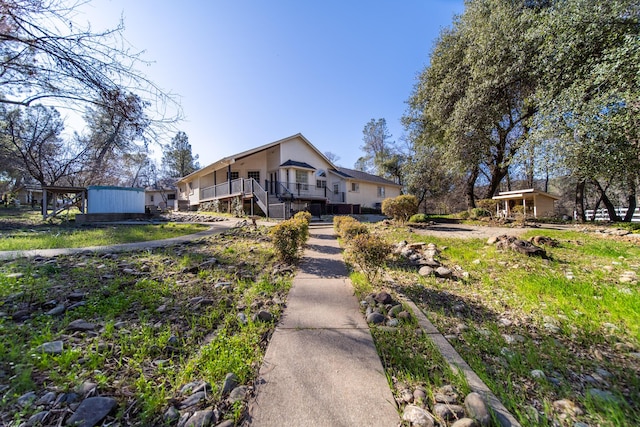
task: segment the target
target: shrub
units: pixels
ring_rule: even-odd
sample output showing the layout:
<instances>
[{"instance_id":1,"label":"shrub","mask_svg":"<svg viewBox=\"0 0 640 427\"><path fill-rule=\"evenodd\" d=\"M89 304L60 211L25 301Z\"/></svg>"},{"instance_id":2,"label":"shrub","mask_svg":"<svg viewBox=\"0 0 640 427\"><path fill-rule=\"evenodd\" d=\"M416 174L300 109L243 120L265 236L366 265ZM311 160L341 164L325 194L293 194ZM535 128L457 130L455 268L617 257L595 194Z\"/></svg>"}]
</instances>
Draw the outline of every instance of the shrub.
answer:
<instances>
[{"instance_id":1,"label":"shrub","mask_svg":"<svg viewBox=\"0 0 640 427\"><path fill-rule=\"evenodd\" d=\"M392 245L383 240L379 235L365 233L356 235L349 241L346 253L347 260L362 272L370 283L375 280L385 264L386 259L392 251Z\"/></svg>"},{"instance_id":2,"label":"shrub","mask_svg":"<svg viewBox=\"0 0 640 427\"><path fill-rule=\"evenodd\" d=\"M382 200L382 213L400 222L406 222L410 217L418 212L418 206L417 197L410 195L402 195L395 198Z\"/></svg>"},{"instance_id":3,"label":"shrub","mask_svg":"<svg viewBox=\"0 0 640 427\"><path fill-rule=\"evenodd\" d=\"M302 219L309 223L311 222L312 216L310 213L311 212L303 211L299 211L292 217L295 219Z\"/></svg>"},{"instance_id":4,"label":"shrub","mask_svg":"<svg viewBox=\"0 0 640 427\"><path fill-rule=\"evenodd\" d=\"M294 217L279 224L271 228L270 233L272 239L272 243L279 259L285 262L290 263L297 261L301 249L309 236L308 226L309 222L300 217L296 218Z\"/></svg>"},{"instance_id":5,"label":"shrub","mask_svg":"<svg viewBox=\"0 0 640 427\"><path fill-rule=\"evenodd\" d=\"M410 217L409 222L414 223L421 223L428 222L429 220L428 216L426 214L420 213L419 214L415 214Z\"/></svg>"},{"instance_id":6,"label":"shrub","mask_svg":"<svg viewBox=\"0 0 640 427\"><path fill-rule=\"evenodd\" d=\"M470 214L472 219L473 218L478 218L491 217L491 212L484 208L480 207L477 207L472 209Z\"/></svg>"},{"instance_id":7,"label":"shrub","mask_svg":"<svg viewBox=\"0 0 640 427\"><path fill-rule=\"evenodd\" d=\"M367 234L369 231L366 225L361 223L357 220L349 216L345 216L338 220L334 219L334 226L338 235L342 238L348 241L352 239L355 236L362 234Z\"/></svg>"}]
</instances>

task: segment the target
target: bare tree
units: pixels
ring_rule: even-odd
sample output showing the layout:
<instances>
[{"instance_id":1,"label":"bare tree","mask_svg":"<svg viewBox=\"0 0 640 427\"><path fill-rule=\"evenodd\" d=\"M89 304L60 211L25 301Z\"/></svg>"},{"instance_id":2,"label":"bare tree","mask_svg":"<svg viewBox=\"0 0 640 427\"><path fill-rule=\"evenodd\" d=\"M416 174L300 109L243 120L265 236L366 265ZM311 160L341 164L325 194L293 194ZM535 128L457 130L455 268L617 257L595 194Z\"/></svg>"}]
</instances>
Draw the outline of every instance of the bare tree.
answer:
<instances>
[{"instance_id":1,"label":"bare tree","mask_svg":"<svg viewBox=\"0 0 640 427\"><path fill-rule=\"evenodd\" d=\"M88 25L82 25L75 21L76 10L84 1L68 3L62 0L0 0L0 104L27 106L44 101L59 108L70 108L80 112L87 104L125 111L128 107L127 98L113 95L134 92L156 110L152 117L159 123L172 122L180 116L179 107L170 94L166 93L137 70L137 66L145 63L138 52L132 51L122 37L123 22L113 29L94 33ZM175 116L167 113L168 108L176 108Z\"/></svg>"}]
</instances>

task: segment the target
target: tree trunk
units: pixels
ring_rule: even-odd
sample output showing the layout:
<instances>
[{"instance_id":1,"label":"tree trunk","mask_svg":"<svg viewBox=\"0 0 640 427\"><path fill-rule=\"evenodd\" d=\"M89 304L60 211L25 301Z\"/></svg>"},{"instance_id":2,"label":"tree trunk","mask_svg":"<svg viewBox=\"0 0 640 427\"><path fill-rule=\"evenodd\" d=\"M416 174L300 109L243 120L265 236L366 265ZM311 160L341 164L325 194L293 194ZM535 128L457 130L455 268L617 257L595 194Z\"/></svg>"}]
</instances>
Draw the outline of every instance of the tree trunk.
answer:
<instances>
[{"instance_id":1,"label":"tree trunk","mask_svg":"<svg viewBox=\"0 0 640 427\"><path fill-rule=\"evenodd\" d=\"M620 222L621 219L616 212L615 207L611 201L606 194L605 190L601 187L600 183L595 179L593 182L597 190L600 197L608 212L610 220L616 222Z\"/></svg>"},{"instance_id":2,"label":"tree trunk","mask_svg":"<svg viewBox=\"0 0 640 427\"><path fill-rule=\"evenodd\" d=\"M636 198L637 194L636 193L636 185L635 180L629 178L629 193L627 198L628 202L628 209L626 214L622 221L627 222L631 222L636 209L637 200Z\"/></svg>"},{"instance_id":3,"label":"tree trunk","mask_svg":"<svg viewBox=\"0 0 640 427\"><path fill-rule=\"evenodd\" d=\"M575 200L576 218L578 222L585 222L586 218L585 216L584 201L584 192L585 188L586 180L582 179L577 182L576 187Z\"/></svg>"},{"instance_id":4,"label":"tree trunk","mask_svg":"<svg viewBox=\"0 0 640 427\"><path fill-rule=\"evenodd\" d=\"M475 166L467 178L465 184L465 193L467 205L468 209L472 209L476 207L474 190L476 181L479 174L479 167Z\"/></svg>"}]
</instances>

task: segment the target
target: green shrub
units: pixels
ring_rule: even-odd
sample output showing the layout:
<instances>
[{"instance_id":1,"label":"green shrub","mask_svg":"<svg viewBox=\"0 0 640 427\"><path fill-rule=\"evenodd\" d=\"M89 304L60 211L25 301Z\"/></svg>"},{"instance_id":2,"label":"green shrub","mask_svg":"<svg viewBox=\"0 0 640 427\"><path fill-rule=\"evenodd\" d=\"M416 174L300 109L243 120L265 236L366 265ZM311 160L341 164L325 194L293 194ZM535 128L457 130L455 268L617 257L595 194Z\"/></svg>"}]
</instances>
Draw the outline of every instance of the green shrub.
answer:
<instances>
[{"instance_id":1,"label":"green shrub","mask_svg":"<svg viewBox=\"0 0 640 427\"><path fill-rule=\"evenodd\" d=\"M470 214L472 219L473 218L475 219L478 218L491 217L491 212L484 208L478 207L472 209Z\"/></svg>"},{"instance_id":2,"label":"green shrub","mask_svg":"<svg viewBox=\"0 0 640 427\"><path fill-rule=\"evenodd\" d=\"M288 263L292 263L298 260L301 249L309 236L308 225L310 224L304 219L294 217L279 224L271 228L270 233L272 239L272 243L279 259Z\"/></svg>"},{"instance_id":3,"label":"green shrub","mask_svg":"<svg viewBox=\"0 0 640 427\"><path fill-rule=\"evenodd\" d=\"M361 223L357 220L348 216L343 217L338 217L334 218L334 226L338 235L342 238L348 241L352 239L355 236L362 234L367 234L369 231L366 225ZM336 218L342 218L340 219L336 221Z\"/></svg>"},{"instance_id":4,"label":"green shrub","mask_svg":"<svg viewBox=\"0 0 640 427\"><path fill-rule=\"evenodd\" d=\"M373 234L366 233L356 235L349 241L346 253L346 257L348 261L362 272L370 283L375 280L384 266L387 258L392 251L392 245L383 240L380 236Z\"/></svg>"},{"instance_id":5,"label":"green shrub","mask_svg":"<svg viewBox=\"0 0 640 427\"><path fill-rule=\"evenodd\" d=\"M410 217L409 222L414 223L424 223L429 221L429 217L425 214L421 213L417 214L415 214Z\"/></svg>"},{"instance_id":6,"label":"green shrub","mask_svg":"<svg viewBox=\"0 0 640 427\"><path fill-rule=\"evenodd\" d=\"M312 216L310 213L311 212L303 211L299 211L292 217L295 219L302 219L309 223L311 222Z\"/></svg>"},{"instance_id":7,"label":"green shrub","mask_svg":"<svg viewBox=\"0 0 640 427\"><path fill-rule=\"evenodd\" d=\"M409 220L411 216L418 212L418 202L416 197L411 195L402 195L395 198L382 200L382 210L383 214L401 222L405 222Z\"/></svg>"}]
</instances>

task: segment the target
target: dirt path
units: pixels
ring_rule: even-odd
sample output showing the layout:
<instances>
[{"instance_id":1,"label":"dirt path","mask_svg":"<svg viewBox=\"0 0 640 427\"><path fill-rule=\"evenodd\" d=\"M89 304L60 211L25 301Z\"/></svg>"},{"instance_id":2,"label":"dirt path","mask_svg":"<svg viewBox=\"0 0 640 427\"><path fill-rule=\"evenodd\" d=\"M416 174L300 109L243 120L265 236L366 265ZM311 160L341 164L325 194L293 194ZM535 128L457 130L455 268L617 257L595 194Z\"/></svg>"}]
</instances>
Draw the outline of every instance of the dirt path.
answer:
<instances>
[{"instance_id":1,"label":"dirt path","mask_svg":"<svg viewBox=\"0 0 640 427\"><path fill-rule=\"evenodd\" d=\"M528 227L503 227L481 226L462 224L450 224L438 223L422 229L414 228L414 232L421 235L427 235L445 238L449 238L453 237L458 238L469 239L476 238L485 240L491 237L502 235L507 235L520 236L528 230L545 228L550 229L564 229L568 226L553 225L536 228Z\"/></svg>"}]
</instances>

